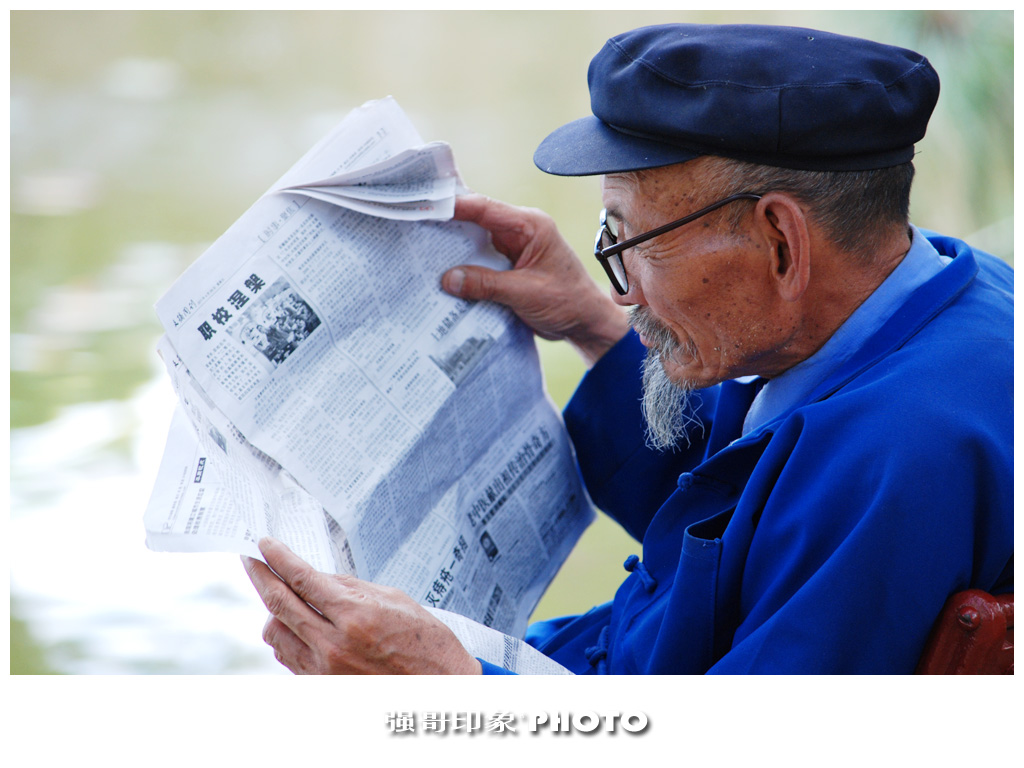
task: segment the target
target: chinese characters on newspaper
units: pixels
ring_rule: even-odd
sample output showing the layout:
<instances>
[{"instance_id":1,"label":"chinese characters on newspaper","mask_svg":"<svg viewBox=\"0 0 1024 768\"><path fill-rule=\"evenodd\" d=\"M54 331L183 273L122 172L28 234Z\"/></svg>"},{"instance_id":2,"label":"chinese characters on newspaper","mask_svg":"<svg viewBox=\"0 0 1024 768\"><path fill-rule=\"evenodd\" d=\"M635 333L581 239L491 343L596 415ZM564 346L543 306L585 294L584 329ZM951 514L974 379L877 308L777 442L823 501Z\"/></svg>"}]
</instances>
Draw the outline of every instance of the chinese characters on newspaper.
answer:
<instances>
[{"instance_id":1,"label":"chinese characters on newspaper","mask_svg":"<svg viewBox=\"0 0 1024 768\"><path fill-rule=\"evenodd\" d=\"M273 534L319 570L349 574L401 588L445 619L474 654L518 672L563 671L517 639L545 588L593 516L561 419L547 397L531 333L501 306L457 300L439 289L440 274L463 262L508 267L481 228L451 220L455 196L462 188L450 149L443 143L425 144L390 97L356 109L245 213L164 295L155 307L166 333L158 347L180 402L145 519L148 547L168 551L229 551L259 557L256 541Z\"/></svg>"}]
</instances>

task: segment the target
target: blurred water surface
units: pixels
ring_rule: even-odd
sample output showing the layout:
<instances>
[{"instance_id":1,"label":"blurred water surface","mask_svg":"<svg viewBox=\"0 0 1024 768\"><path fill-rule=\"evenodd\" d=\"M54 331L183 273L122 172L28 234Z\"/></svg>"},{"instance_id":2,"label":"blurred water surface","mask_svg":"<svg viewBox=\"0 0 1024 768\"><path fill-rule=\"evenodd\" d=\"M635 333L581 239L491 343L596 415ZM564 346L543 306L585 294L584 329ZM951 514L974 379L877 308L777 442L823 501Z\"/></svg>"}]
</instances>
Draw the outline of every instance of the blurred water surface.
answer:
<instances>
[{"instance_id":1,"label":"blurred water surface","mask_svg":"<svg viewBox=\"0 0 1024 768\"><path fill-rule=\"evenodd\" d=\"M669 21L786 23L823 28L915 47L930 57L944 79L940 107L920 151L913 212L916 223L966 237L1012 261L1012 14L1001 12L730 13L506 12L15 12L11 14L10 472L11 672L91 673L282 673L260 638L264 614L235 556L156 554L144 549L141 520L174 403L152 348L160 332L151 305L188 264L312 144L356 105L389 94L395 96L427 140L449 140L468 185L497 198L546 209L583 254L587 251L600 202L596 179L558 180L539 173L530 162L534 147L552 128L587 113L586 66L606 37L634 26ZM586 536L538 609L537 617L582 611L609 598L623 575L618 564L639 547L603 517ZM583 368L570 351L544 343L542 353L550 391L558 404L566 401Z\"/></svg>"}]
</instances>

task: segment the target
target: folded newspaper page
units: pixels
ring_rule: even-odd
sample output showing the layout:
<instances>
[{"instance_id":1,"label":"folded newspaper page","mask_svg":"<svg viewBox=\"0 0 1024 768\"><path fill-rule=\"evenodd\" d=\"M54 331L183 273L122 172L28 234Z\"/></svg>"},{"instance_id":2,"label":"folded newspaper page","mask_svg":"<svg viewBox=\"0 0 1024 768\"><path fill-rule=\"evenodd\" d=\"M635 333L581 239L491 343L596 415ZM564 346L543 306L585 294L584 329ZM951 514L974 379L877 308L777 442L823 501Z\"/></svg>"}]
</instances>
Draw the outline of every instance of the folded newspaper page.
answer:
<instances>
[{"instance_id":1,"label":"folded newspaper page","mask_svg":"<svg viewBox=\"0 0 1024 768\"><path fill-rule=\"evenodd\" d=\"M499 632L521 637L537 601L595 513L576 473L573 451L558 413L546 395L532 334L504 307L453 298L439 289L440 274L453 265L471 263L508 268L480 227L451 220L455 194L464 190L448 145L425 143L390 97L356 109L292 168L200 257L156 304L166 334L158 347L180 401L145 520L149 548L170 551L230 551L260 557L254 542L273 534L321 571L350 573L402 589L429 608L453 612ZM531 656L503 649L493 663Z\"/></svg>"}]
</instances>

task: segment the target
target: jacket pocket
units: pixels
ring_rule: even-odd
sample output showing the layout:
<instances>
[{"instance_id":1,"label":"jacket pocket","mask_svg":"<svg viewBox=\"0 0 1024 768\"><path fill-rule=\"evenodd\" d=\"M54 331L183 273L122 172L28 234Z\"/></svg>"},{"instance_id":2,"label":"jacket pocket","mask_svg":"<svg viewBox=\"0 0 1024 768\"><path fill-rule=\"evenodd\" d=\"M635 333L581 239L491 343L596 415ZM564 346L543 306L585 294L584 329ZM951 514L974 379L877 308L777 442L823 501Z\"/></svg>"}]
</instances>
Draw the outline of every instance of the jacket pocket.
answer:
<instances>
[{"instance_id":1,"label":"jacket pocket","mask_svg":"<svg viewBox=\"0 0 1024 768\"><path fill-rule=\"evenodd\" d=\"M719 642L716 633L719 583L722 549L721 537L735 510L730 508L686 527L681 540L677 538L674 558L676 567L669 584L661 584L655 595L645 596L636 588L630 601L630 615L623 641L629 648L630 657L637 670L652 674L702 674L714 663Z\"/></svg>"}]
</instances>

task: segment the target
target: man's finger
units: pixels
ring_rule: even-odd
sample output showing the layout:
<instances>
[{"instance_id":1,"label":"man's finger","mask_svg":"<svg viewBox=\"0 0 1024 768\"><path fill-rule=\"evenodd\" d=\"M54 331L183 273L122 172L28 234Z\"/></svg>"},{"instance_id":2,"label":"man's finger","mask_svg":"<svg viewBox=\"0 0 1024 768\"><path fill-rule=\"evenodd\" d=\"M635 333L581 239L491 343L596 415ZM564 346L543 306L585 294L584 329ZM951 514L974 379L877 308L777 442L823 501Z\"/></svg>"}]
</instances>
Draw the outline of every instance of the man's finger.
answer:
<instances>
[{"instance_id":1,"label":"man's finger","mask_svg":"<svg viewBox=\"0 0 1024 768\"><path fill-rule=\"evenodd\" d=\"M442 288L451 294L465 299L477 301L493 301L514 307L522 304L528 295L523 295L529 281L522 273L514 270L494 270L484 267L463 265L452 269L442 275Z\"/></svg>"},{"instance_id":2,"label":"man's finger","mask_svg":"<svg viewBox=\"0 0 1024 768\"><path fill-rule=\"evenodd\" d=\"M533 223L539 212L514 206L477 194L456 197L453 219L472 222L491 233L493 246L511 261L513 265L517 264L532 236L534 227Z\"/></svg>"},{"instance_id":3,"label":"man's finger","mask_svg":"<svg viewBox=\"0 0 1024 768\"><path fill-rule=\"evenodd\" d=\"M269 536L260 540L258 545L268 564L282 581L307 603L321 611L327 597L326 580L324 576L295 554L283 543Z\"/></svg>"},{"instance_id":4,"label":"man's finger","mask_svg":"<svg viewBox=\"0 0 1024 768\"><path fill-rule=\"evenodd\" d=\"M311 674L315 672L314 654L311 648L305 643L286 625L274 616L270 616L265 624L262 636L265 643L273 648L278 662L296 674Z\"/></svg>"},{"instance_id":5,"label":"man's finger","mask_svg":"<svg viewBox=\"0 0 1024 768\"><path fill-rule=\"evenodd\" d=\"M453 218L457 220L473 222L486 228L484 221L488 211L498 203L483 195L477 194L469 194L456 196Z\"/></svg>"},{"instance_id":6,"label":"man's finger","mask_svg":"<svg viewBox=\"0 0 1024 768\"><path fill-rule=\"evenodd\" d=\"M268 611L286 625L307 645L313 645L323 633L324 626L330 623L315 610L265 564L255 559L243 556L243 563L247 573Z\"/></svg>"}]
</instances>

